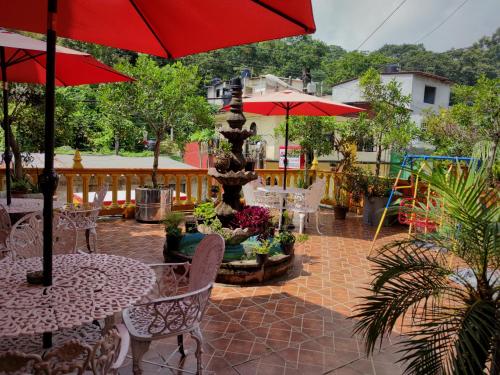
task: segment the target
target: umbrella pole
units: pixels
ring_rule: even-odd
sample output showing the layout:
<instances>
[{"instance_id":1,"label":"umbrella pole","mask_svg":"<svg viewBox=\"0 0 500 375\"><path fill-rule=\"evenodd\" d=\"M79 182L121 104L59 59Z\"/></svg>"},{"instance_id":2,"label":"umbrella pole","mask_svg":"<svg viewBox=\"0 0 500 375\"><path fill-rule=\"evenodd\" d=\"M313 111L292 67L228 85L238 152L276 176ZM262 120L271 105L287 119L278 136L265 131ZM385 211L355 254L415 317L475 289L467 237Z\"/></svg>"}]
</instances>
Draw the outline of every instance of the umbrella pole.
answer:
<instances>
[{"instance_id":1,"label":"umbrella pole","mask_svg":"<svg viewBox=\"0 0 500 375\"><path fill-rule=\"evenodd\" d=\"M5 47L1 46L0 49L0 61L2 77L3 97L3 123L5 142L4 163L5 161L6 188L6 193L7 205L11 205L11 190L10 167L11 160L10 145L9 139L10 137L10 125L8 109L8 90L7 71L7 67L5 55Z\"/></svg>"},{"instance_id":2,"label":"umbrella pole","mask_svg":"<svg viewBox=\"0 0 500 375\"><path fill-rule=\"evenodd\" d=\"M287 171L288 161L287 157L289 132L289 109L288 106L286 110L285 133L285 142L284 161L284 165L283 186L283 190L286 190L287 184ZM278 229L282 229L283 223L284 225L285 216L286 196L283 196L283 203L281 213L280 228Z\"/></svg>"},{"instance_id":3,"label":"umbrella pole","mask_svg":"<svg viewBox=\"0 0 500 375\"><path fill-rule=\"evenodd\" d=\"M48 0L48 5L46 57L46 91L45 114L45 137L44 141L45 151L44 170L41 176L40 182L44 198L43 215L43 285L48 286L52 285L52 244L53 210L53 193L56 186L57 188L57 175L54 169L54 124L55 102L55 64L56 36L55 24L57 9L57 0ZM52 334L49 332L43 334L43 347L50 347L52 343Z\"/></svg>"}]
</instances>

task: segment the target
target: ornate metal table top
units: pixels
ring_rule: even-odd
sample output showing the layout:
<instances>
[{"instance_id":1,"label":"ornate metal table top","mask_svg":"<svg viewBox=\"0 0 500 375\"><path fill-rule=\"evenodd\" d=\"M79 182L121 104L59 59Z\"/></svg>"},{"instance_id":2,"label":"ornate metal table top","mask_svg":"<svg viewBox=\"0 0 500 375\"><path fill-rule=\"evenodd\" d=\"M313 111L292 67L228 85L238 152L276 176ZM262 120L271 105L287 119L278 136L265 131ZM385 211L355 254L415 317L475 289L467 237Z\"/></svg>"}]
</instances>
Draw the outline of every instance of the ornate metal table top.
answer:
<instances>
[{"instance_id":1,"label":"ornate metal table top","mask_svg":"<svg viewBox=\"0 0 500 375\"><path fill-rule=\"evenodd\" d=\"M26 280L26 272L42 270L42 258L30 258L16 261L8 260L0 262L0 337L12 337L53 331L72 327L110 316L137 302L152 289L155 279L155 273L148 265L129 258L103 254L73 254L53 256L53 286L29 285Z\"/></svg>"},{"instance_id":2,"label":"ornate metal table top","mask_svg":"<svg viewBox=\"0 0 500 375\"><path fill-rule=\"evenodd\" d=\"M0 202L6 209L9 214L31 213L32 212L43 211L43 199L27 198L12 198L11 204L9 207L5 198L1 198ZM54 201L53 204L54 209L59 209L63 207L65 203L60 201Z\"/></svg>"}]
</instances>

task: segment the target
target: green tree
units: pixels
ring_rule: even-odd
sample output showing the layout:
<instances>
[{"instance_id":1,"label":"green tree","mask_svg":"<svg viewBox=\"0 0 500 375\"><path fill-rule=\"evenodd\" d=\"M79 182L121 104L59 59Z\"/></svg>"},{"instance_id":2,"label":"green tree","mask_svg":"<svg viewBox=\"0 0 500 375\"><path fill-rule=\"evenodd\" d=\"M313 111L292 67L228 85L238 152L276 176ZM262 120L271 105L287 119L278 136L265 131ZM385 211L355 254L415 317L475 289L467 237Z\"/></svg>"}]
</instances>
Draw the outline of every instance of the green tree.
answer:
<instances>
[{"instance_id":1,"label":"green tree","mask_svg":"<svg viewBox=\"0 0 500 375\"><path fill-rule=\"evenodd\" d=\"M473 164L467 173L448 173L446 168L435 168L431 173L423 173L419 176L436 192L433 204L427 210L425 205L417 206L415 214L441 224L437 231L418 235L406 240L391 242L370 259L374 262L374 279L371 284L369 293L357 307L355 332L365 337L367 353L372 354L379 341L390 335L396 326L405 333L399 344L403 361L407 366L405 374L500 374L500 299L498 270L500 266L500 206L496 203L500 197L498 190L490 189L487 169L483 163L482 167Z\"/></svg>"},{"instance_id":2,"label":"green tree","mask_svg":"<svg viewBox=\"0 0 500 375\"><path fill-rule=\"evenodd\" d=\"M369 53L353 51L354 52L348 52L338 59L324 61L323 65L323 69L325 72L327 85L331 86L345 80L358 77L367 71L368 69L373 68L378 69L391 62L395 62L395 60L380 53Z\"/></svg>"},{"instance_id":3,"label":"green tree","mask_svg":"<svg viewBox=\"0 0 500 375\"><path fill-rule=\"evenodd\" d=\"M377 150L376 163L376 169L375 174L377 178L380 174L380 170L382 151L389 149L401 150L407 147L417 134L417 128L415 124L411 119L411 113L408 107L411 102L411 95L403 95L401 91L401 86L397 81L393 80L383 85L380 75L375 69L371 68L360 79L360 85L364 97L370 104L370 115L368 119L366 115L361 116L362 121L367 121L369 135L373 137L374 144Z\"/></svg>"},{"instance_id":4,"label":"green tree","mask_svg":"<svg viewBox=\"0 0 500 375\"><path fill-rule=\"evenodd\" d=\"M492 144L490 156L487 163L489 173L492 175L493 164L498 158L498 147L500 139L500 78L489 79L482 75L475 86L459 85L454 87L455 104L448 109L444 109L437 113L427 113L424 119L423 126L425 130L423 134L424 139L436 146L436 152L459 156L471 154L475 144L486 141Z\"/></svg>"},{"instance_id":5,"label":"green tree","mask_svg":"<svg viewBox=\"0 0 500 375\"><path fill-rule=\"evenodd\" d=\"M117 68L136 79L130 87L130 95L110 95L113 101L122 103L116 103L114 108L124 119L127 115L127 109L134 123L144 124L147 130L154 134L156 138L152 176L153 186L158 187L157 175L158 163L160 151L160 144L169 132L180 150L183 150L191 135L195 131L202 128L213 128L214 119L209 105L204 98L198 95L198 91L201 79L195 66L186 66L179 62L160 67L155 60L144 55L139 55L135 66L127 62ZM117 85L119 90L124 88Z\"/></svg>"}]
</instances>

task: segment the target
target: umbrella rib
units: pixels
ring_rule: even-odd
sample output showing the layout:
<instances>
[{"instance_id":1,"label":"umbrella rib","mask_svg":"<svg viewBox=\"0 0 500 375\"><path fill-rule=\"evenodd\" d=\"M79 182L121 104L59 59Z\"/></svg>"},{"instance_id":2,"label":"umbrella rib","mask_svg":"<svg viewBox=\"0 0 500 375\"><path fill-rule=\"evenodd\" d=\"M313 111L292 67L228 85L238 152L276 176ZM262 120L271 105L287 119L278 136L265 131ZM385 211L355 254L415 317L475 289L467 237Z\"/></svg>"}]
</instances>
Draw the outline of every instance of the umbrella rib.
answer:
<instances>
[{"instance_id":1,"label":"umbrella rib","mask_svg":"<svg viewBox=\"0 0 500 375\"><path fill-rule=\"evenodd\" d=\"M16 53L20 51L24 52L25 54L24 56L19 58L16 60L13 59L14 55L11 58L7 63L7 66L11 66L22 63L23 62L29 60L34 60L38 57L42 56L46 53L45 52L41 52L38 54L32 55L28 53L25 49L20 50L19 48L17 51L16 49Z\"/></svg>"},{"instance_id":2,"label":"umbrella rib","mask_svg":"<svg viewBox=\"0 0 500 375\"><path fill-rule=\"evenodd\" d=\"M319 110L325 114L327 116L331 116L331 114L330 114L316 105L315 106L314 102L309 103L315 108Z\"/></svg>"},{"instance_id":3,"label":"umbrella rib","mask_svg":"<svg viewBox=\"0 0 500 375\"><path fill-rule=\"evenodd\" d=\"M46 70L46 67L38 61L36 57L43 55L43 54L38 55L36 56L32 56L27 50L23 50L25 53L26 54L31 57L33 61L39 65L45 70ZM59 78L57 77L55 77L56 80L62 83L63 86L67 86L67 84Z\"/></svg>"},{"instance_id":4,"label":"umbrella rib","mask_svg":"<svg viewBox=\"0 0 500 375\"><path fill-rule=\"evenodd\" d=\"M277 9L265 3L260 0L250 0L254 3L276 14L302 28L307 32L314 32L315 30L310 28L305 24L292 17Z\"/></svg>"},{"instance_id":5,"label":"umbrella rib","mask_svg":"<svg viewBox=\"0 0 500 375\"><path fill-rule=\"evenodd\" d=\"M148 21L137 5L136 6L135 0L129 0L129 1L137 13L141 18L152 34L156 40L160 45L166 54L168 59L172 59L173 57L169 50L166 47L163 43L161 39L154 30L152 26Z\"/></svg>"}]
</instances>

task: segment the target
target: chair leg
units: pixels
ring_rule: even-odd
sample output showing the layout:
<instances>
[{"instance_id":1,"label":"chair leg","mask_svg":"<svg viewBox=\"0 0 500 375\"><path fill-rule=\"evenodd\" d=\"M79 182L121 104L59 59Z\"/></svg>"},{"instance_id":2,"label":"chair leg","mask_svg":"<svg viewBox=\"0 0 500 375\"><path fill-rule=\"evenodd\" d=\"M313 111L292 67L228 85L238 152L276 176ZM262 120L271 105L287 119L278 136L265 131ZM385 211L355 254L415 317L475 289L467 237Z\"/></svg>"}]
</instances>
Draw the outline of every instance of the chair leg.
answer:
<instances>
[{"instance_id":1,"label":"chair leg","mask_svg":"<svg viewBox=\"0 0 500 375\"><path fill-rule=\"evenodd\" d=\"M299 233L303 235L304 229L305 214L303 213L299 213Z\"/></svg>"},{"instance_id":2,"label":"chair leg","mask_svg":"<svg viewBox=\"0 0 500 375\"><path fill-rule=\"evenodd\" d=\"M320 225L319 221L319 217L320 213L318 209L315 214L316 218L316 229L318 233L318 234L322 235L322 234L319 229Z\"/></svg>"},{"instance_id":3,"label":"chair leg","mask_svg":"<svg viewBox=\"0 0 500 375\"><path fill-rule=\"evenodd\" d=\"M97 253L97 234L95 228L90 228L92 229L86 229L85 232L86 241L87 249L89 253Z\"/></svg>"},{"instance_id":4,"label":"chair leg","mask_svg":"<svg viewBox=\"0 0 500 375\"><path fill-rule=\"evenodd\" d=\"M182 357L185 357L186 355L184 349L183 340L183 336L182 334L177 336L177 340L179 351Z\"/></svg>"},{"instance_id":5,"label":"chair leg","mask_svg":"<svg viewBox=\"0 0 500 375\"><path fill-rule=\"evenodd\" d=\"M88 252L91 253L92 251L90 245L90 229L86 229L85 232L86 243Z\"/></svg>"},{"instance_id":6,"label":"chair leg","mask_svg":"<svg viewBox=\"0 0 500 375\"><path fill-rule=\"evenodd\" d=\"M202 340L203 342L202 334L199 328L196 328L196 329L190 332L191 336L196 342L196 349L195 354L197 361L197 374L200 375L202 374Z\"/></svg>"},{"instance_id":7,"label":"chair leg","mask_svg":"<svg viewBox=\"0 0 500 375\"><path fill-rule=\"evenodd\" d=\"M132 353L133 365L133 375L142 375L142 368L141 363L143 355L149 350L150 341L143 341L135 340L133 337L131 340Z\"/></svg>"}]
</instances>

